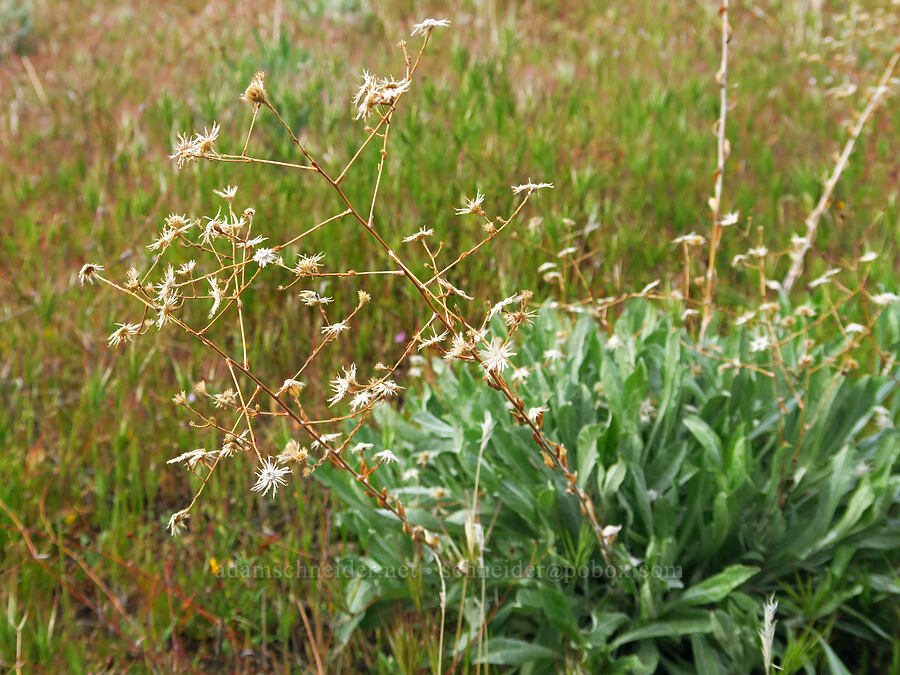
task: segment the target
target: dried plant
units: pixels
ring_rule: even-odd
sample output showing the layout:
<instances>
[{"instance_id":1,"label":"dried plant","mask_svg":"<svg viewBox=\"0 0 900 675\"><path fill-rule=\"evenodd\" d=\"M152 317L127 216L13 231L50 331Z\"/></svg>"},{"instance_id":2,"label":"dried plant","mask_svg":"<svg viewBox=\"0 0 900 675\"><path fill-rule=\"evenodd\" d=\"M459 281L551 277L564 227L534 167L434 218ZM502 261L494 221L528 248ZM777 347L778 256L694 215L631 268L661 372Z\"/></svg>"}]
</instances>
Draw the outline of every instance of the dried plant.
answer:
<instances>
[{"instance_id":1,"label":"dried plant","mask_svg":"<svg viewBox=\"0 0 900 675\"><path fill-rule=\"evenodd\" d=\"M106 277L102 265L84 265L79 276L82 283L98 281L137 300L144 309L139 321L121 323L108 339L111 348L171 325L203 344L226 367L230 381L218 386L198 381L190 394L180 391L171 400L192 415L194 427L215 429L222 439L220 448L191 450L169 461L184 464L203 481L192 502L170 518L169 530L179 534L212 474L237 453L252 453L260 467L250 490L275 496L296 469L305 478L326 462L354 477L379 507L390 511L412 538L440 552L440 537L408 522L403 503L375 479L380 465L397 460L389 451L367 457L365 444L354 444L354 437L376 407L403 389L394 374L416 351L431 350L447 359L479 367L486 385L505 397L516 420L529 428L545 464L563 473L605 552L610 541L597 517L591 500L568 465L566 449L542 434L542 412L530 412L505 375L512 366L514 332L532 320L531 292L523 291L499 301L485 314L471 307L472 298L449 280L463 260L492 243L522 212L535 192L553 188L552 183L531 181L511 187L518 201L507 216L488 214L481 192L456 211L458 216L474 216L480 223L484 238L470 248L449 258L432 229L421 228L404 238L405 252L392 250L382 233L397 224L380 220L377 209L395 110L412 85L433 30L449 26L449 21L428 19L415 26L411 34L423 36L419 50L411 55L405 42L399 43L405 70L400 80L363 73L363 81L354 99L355 117L365 122L365 138L340 172L327 171L290 127L266 88L265 73L257 72L240 98L253 109L241 155L227 154L216 149L221 127L216 123L200 132L179 134L171 158L179 168L198 161L271 164L307 173L325 181L340 199L344 209L279 243L270 242L251 208L236 208L237 187L231 186L215 191L225 204L215 215L200 218L174 214L167 217L157 238L147 248L156 255L148 270L130 269L122 282ZM334 416L314 420L305 411L311 407L306 399L303 380L317 356L331 343L352 334L354 320L372 298L360 288L355 309L341 318L328 311L332 299L302 285L326 277L356 280L378 275L403 275L417 292L423 317L403 350L386 364L361 367L350 363L332 381L328 407L345 409ZM280 275L280 290L295 294L322 320L321 338L304 362L278 382L266 382L255 369L263 355L249 353L243 309L244 295L264 275ZM383 250L386 270L324 271L326 252L303 252L304 238L321 229L350 220ZM249 154L255 122L260 114L273 114L302 156L303 162L271 160ZM380 152L377 171L366 204L353 204L341 184L366 150ZM297 436L280 452L268 446L258 424L272 418L291 420ZM240 351L235 355L210 337L211 327L225 323L238 337ZM422 280L413 271L413 253L419 250L431 275ZM192 304L208 309L205 322L191 323ZM495 316L502 316L507 329L499 336L488 325ZM275 404L275 411L263 411L259 402L265 397ZM225 424L217 409L227 412L233 419Z\"/></svg>"}]
</instances>

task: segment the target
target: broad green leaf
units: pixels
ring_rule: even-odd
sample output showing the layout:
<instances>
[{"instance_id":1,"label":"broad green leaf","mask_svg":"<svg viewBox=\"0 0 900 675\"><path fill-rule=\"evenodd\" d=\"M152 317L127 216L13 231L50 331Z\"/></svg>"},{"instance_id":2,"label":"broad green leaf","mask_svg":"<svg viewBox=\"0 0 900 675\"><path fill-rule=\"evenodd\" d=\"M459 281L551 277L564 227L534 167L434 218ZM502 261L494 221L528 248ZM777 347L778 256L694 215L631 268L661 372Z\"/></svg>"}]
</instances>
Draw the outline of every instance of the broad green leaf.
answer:
<instances>
[{"instance_id":1,"label":"broad green leaf","mask_svg":"<svg viewBox=\"0 0 900 675\"><path fill-rule=\"evenodd\" d=\"M819 642L826 656L826 661L831 675L852 675L851 671L847 668L828 643L822 636L816 633Z\"/></svg>"},{"instance_id":2,"label":"broad green leaf","mask_svg":"<svg viewBox=\"0 0 900 675\"><path fill-rule=\"evenodd\" d=\"M719 437L705 421L696 415L688 415L683 422L707 453L707 459L716 467L721 467L722 463L722 456L721 441Z\"/></svg>"},{"instance_id":3,"label":"broad green leaf","mask_svg":"<svg viewBox=\"0 0 900 675\"><path fill-rule=\"evenodd\" d=\"M654 449L658 443L666 444L672 427L676 420L677 409L679 404L679 389L682 383L681 375L683 367L681 356L681 332L672 331L667 335L663 364L663 385L658 408L658 414L647 444L650 449ZM663 452L666 446L662 446Z\"/></svg>"},{"instance_id":4,"label":"broad green leaf","mask_svg":"<svg viewBox=\"0 0 900 675\"><path fill-rule=\"evenodd\" d=\"M857 523L866 511L873 503L875 499L875 494L869 481L864 480L854 493L847 507L840 520L828 533L819 544L818 549L831 545L839 539L845 536Z\"/></svg>"},{"instance_id":5,"label":"broad green leaf","mask_svg":"<svg viewBox=\"0 0 900 675\"><path fill-rule=\"evenodd\" d=\"M675 618L652 622L626 632L622 634L611 643L611 647L615 648L634 641L662 637L675 637L697 633L708 633L712 631L712 620L709 614L704 613L695 617L685 618Z\"/></svg>"},{"instance_id":6,"label":"broad green leaf","mask_svg":"<svg viewBox=\"0 0 900 675\"><path fill-rule=\"evenodd\" d=\"M719 492L714 499L712 513L712 521L703 531L703 549L707 557L717 553L733 530L737 515L734 505L736 500L725 492Z\"/></svg>"},{"instance_id":7,"label":"broad green leaf","mask_svg":"<svg viewBox=\"0 0 900 675\"><path fill-rule=\"evenodd\" d=\"M705 675L714 675L725 672L713 649L705 636L698 634L694 634L690 636L690 640L694 657L694 665L698 673Z\"/></svg>"},{"instance_id":8,"label":"broad green leaf","mask_svg":"<svg viewBox=\"0 0 900 675\"><path fill-rule=\"evenodd\" d=\"M582 427L578 434L576 447L578 471L578 480L580 487L586 485L597 463L599 455L598 448L598 441L609 428L609 424L590 424Z\"/></svg>"},{"instance_id":9,"label":"broad green leaf","mask_svg":"<svg viewBox=\"0 0 900 675\"><path fill-rule=\"evenodd\" d=\"M372 603L378 597L378 590L376 584L364 578L359 578L353 580L348 586L347 596L349 612L355 615L362 611Z\"/></svg>"},{"instance_id":10,"label":"broad green leaf","mask_svg":"<svg viewBox=\"0 0 900 675\"><path fill-rule=\"evenodd\" d=\"M440 419L431 413L426 411L418 411L414 417L414 421L425 431L437 437L452 439L454 436L454 427Z\"/></svg>"},{"instance_id":11,"label":"broad green leaf","mask_svg":"<svg viewBox=\"0 0 900 675\"><path fill-rule=\"evenodd\" d=\"M723 571L696 584L691 585L670 607L692 606L708 604L718 602L725 598L730 592L759 572L760 568L742 565L731 565Z\"/></svg>"},{"instance_id":12,"label":"broad green leaf","mask_svg":"<svg viewBox=\"0 0 900 675\"><path fill-rule=\"evenodd\" d=\"M473 661L473 663L484 663L498 665L520 665L534 661L547 660L555 660L562 657L559 653L545 646L528 642L524 640L513 638L495 637L489 639L485 646L485 654L479 659Z\"/></svg>"},{"instance_id":13,"label":"broad green leaf","mask_svg":"<svg viewBox=\"0 0 900 675\"><path fill-rule=\"evenodd\" d=\"M732 436L728 445L727 476L727 485L729 490L734 490L741 486L748 478L748 467L750 463L748 459L749 451L748 447L749 443L744 430L744 425L740 424Z\"/></svg>"},{"instance_id":14,"label":"broad green leaf","mask_svg":"<svg viewBox=\"0 0 900 675\"><path fill-rule=\"evenodd\" d=\"M354 615L350 615L340 614L335 617L335 625L334 634L338 645L342 647L348 643L354 632L365 617L365 612Z\"/></svg>"},{"instance_id":15,"label":"broad green leaf","mask_svg":"<svg viewBox=\"0 0 900 675\"><path fill-rule=\"evenodd\" d=\"M539 589L531 590L521 590L517 596L517 600L522 604L540 609L544 617L549 624L572 640L580 643L584 641L585 637L580 630L575 620L570 602L564 594L551 586L545 585Z\"/></svg>"},{"instance_id":16,"label":"broad green leaf","mask_svg":"<svg viewBox=\"0 0 900 675\"><path fill-rule=\"evenodd\" d=\"M627 474L627 468L624 462L620 460L607 469L604 473L598 476L598 486L601 496L605 498L618 491Z\"/></svg>"},{"instance_id":17,"label":"broad green leaf","mask_svg":"<svg viewBox=\"0 0 900 675\"><path fill-rule=\"evenodd\" d=\"M612 633L629 620L629 616L621 612L605 612L598 615L592 615L593 624L590 629L585 635L590 645L596 647L604 645Z\"/></svg>"},{"instance_id":18,"label":"broad green leaf","mask_svg":"<svg viewBox=\"0 0 900 675\"><path fill-rule=\"evenodd\" d=\"M603 393L609 404L610 409L613 414L618 416L624 414L625 405L624 400L623 385L615 362L610 359L605 359L601 365L601 380L603 387Z\"/></svg>"}]
</instances>

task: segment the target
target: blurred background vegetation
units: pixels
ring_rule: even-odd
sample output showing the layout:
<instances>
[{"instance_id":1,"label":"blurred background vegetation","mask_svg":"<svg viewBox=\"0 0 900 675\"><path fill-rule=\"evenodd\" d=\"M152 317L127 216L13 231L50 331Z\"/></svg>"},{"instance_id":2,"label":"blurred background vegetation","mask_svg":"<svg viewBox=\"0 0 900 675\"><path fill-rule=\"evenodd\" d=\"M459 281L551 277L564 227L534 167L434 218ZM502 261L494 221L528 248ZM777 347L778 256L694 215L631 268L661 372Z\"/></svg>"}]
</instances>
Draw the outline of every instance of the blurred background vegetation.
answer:
<instances>
[{"instance_id":1,"label":"blurred background vegetation","mask_svg":"<svg viewBox=\"0 0 900 675\"><path fill-rule=\"evenodd\" d=\"M532 179L556 183L531 203L528 226L466 262L454 282L479 299L494 300L519 288L534 288L537 298L565 296L566 289L542 279L536 268L591 224L576 253L598 297L678 276L672 237L706 230L715 159L713 124L717 114L718 23L715 3L461 2L449 9L422 2L309 1L225 2L0 1L0 255L0 342L1 598L0 659L8 667L19 658L50 671L133 666L153 670L186 665L216 669L239 659L246 669L279 669L311 658L296 606L302 602L317 640L326 645L339 596L330 580L223 580L213 573L225 562L327 561L344 547L346 533L335 527L330 493L313 482L294 481L275 503L249 494L253 467L245 458L216 475L184 536L172 541L163 527L170 514L188 502L197 484L164 461L203 442L167 402L175 391L194 381L219 377L207 356L168 330L115 353L104 344L116 321L135 320L134 308L111 293L79 288L75 275L84 262L104 262L115 279L129 266L146 267L151 242L168 212L215 215L214 188L239 184L237 205L255 207L258 227L275 239L318 222L339 208L332 193L308 177L280 169L200 164L178 173L167 157L176 133L221 122L220 150L239 152L250 113L237 99L256 69L265 69L270 96L326 167L342 166L363 137L350 103L363 71L401 75L402 61L395 45L423 17L450 18L454 27L434 36L417 81L398 111L381 208L394 242L422 226L433 227L451 251L464 250L480 233L452 210L479 189L498 213L511 204L510 185ZM875 0L860 4L765 0L734 8L730 81L736 84L728 124L733 153L724 178L727 209L742 211L742 225L725 233L724 260L759 243L759 227L769 248L786 247L814 203L865 89L883 69L895 36L897 5ZM865 246L883 253L873 266L874 288L897 277L900 106L888 104L869 123L823 222L810 275L857 256ZM337 363L377 360L398 333L415 329L404 283L387 279L366 284L378 310L364 313L351 340L333 344L310 379L310 400L319 400ZM273 374L307 353L317 332L292 299L272 292L248 297L253 346L273 356L261 371ZM327 249L334 269L379 269L381 256L349 222L326 230L310 247ZM272 118L262 115L253 141L259 155L281 159L295 152ZM352 673L387 645L378 631L355 639L333 664ZM724 267L723 295L730 302L753 292L748 277ZM349 195L359 195L369 185L377 157L372 153L347 181ZM339 307L355 303L355 284L336 284L328 289ZM856 83L861 91L844 99L831 90Z\"/></svg>"}]
</instances>

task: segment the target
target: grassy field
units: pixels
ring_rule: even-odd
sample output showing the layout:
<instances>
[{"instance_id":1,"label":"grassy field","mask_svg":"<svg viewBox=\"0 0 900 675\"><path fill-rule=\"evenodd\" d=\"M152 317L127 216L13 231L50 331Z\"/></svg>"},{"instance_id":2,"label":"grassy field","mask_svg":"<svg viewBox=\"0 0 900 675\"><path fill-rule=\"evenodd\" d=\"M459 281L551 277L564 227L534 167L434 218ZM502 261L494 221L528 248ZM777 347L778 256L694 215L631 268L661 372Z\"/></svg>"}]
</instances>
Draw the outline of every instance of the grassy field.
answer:
<instances>
[{"instance_id":1,"label":"grassy field","mask_svg":"<svg viewBox=\"0 0 900 675\"><path fill-rule=\"evenodd\" d=\"M431 44L418 79L397 114L397 135L382 189L392 245L421 226L434 227L450 250L465 250L480 234L452 212L479 189L499 212L513 204L509 186L532 179L556 184L529 205L531 222L464 266L457 283L478 299L493 300L525 287L541 298L567 297L569 289L544 280L536 268L573 240L597 296L639 289L659 276L670 287L680 271L673 237L707 229L716 144L718 24L714 3L465 2L448 10L413 2L104 2L0 2L0 173L0 254L0 424L2 517L0 663L49 672L242 668L249 672L290 670L312 662L312 645L328 650L339 603L332 580L245 580L227 583L214 573L227 561L321 563L347 545L328 492L314 482L294 482L275 503L250 494L251 462L216 475L185 536L171 540L164 524L198 486L165 460L201 444L203 436L176 415L168 401L177 390L217 375L213 361L170 331L115 352L104 343L115 322L136 319L134 307L109 293L78 286L77 273L84 262L105 261L110 274L120 279L129 265L147 266L150 244L169 212L213 216L219 203L212 190L239 184L238 199L274 237L311 226L339 208L332 192L283 169L200 163L178 173L168 157L177 132L221 123L220 150L239 153L250 112L237 99L256 69L265 69L271 96L326 166L341 166L363 137L350 102L363 71L401 74L397 43L424 16L449 17L454 26ZM837 21L849 8L838 2L807 14L804 2L762 2L733 10L731 156L724 179L728 210L740 210L743 222L723 239L724 260L758 244L760 227L770 248L787 247L814 203L863 96L828 93L846 82L873 85L890 55L897 28L897 4L870 1L868 15ZM822 223L811 276L871 248L882 253L871 269L875 285L895 287L900 229L900 107L889 102L870 120ZM324 400L329 374L349 359L373 361L398 333L414 329L407 288L398 279L368 284L380 310L365 315L350 342L331 345L310 381L310 400ZM318 329L304 323L297 303L270 289L247 301L252 347L273 354L260 370L273 376L308 353ZM378 269L383 257L349 222L309 243L328 250L335 269ZM374 632L333 657L334 671L357 672L373 666L377 654L397 649L385 632ZM261 117L254 142L264 156L291 157L294 151L271 117ZM738 305L754 283L726 266L721 272L724 301ZM376 168L374 153L346 185L349 196L361 195ZM356 289L334 284L335 306L353 306Z\"/></svg>"}]
</instances>

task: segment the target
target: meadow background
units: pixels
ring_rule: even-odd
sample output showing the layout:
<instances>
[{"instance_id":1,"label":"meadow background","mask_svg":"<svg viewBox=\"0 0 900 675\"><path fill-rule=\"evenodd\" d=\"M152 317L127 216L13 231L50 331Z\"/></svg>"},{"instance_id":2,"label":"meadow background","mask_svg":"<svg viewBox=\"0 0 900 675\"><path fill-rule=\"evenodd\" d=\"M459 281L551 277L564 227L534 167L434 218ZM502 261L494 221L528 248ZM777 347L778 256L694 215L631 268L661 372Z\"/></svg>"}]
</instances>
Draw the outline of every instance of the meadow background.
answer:
<instances>
[{"instance_id":1,"label":"meadow background","mask_svg":"<svg viewBox=\"0 0 900 675\"><path fill-rule=\"evenodd\" d=\"M454 27L432 43L412 92L399 109L382 204L406 233L432 226L455 251L476 242L477 233L459 225L452 209L480 189L502 211L513 202L508 187L531 178L556 184L529 205L531 223L465 264L459 284L477 298L496 299L527 287L540 299L567 294L536 271L571 237L596 223L576 255L597 297L638 289L660 276L668 286L679 270L673 237L706 229L715 158L719 24L714 3L463 2L449 7L417 2L111 2L0 1L0 249L5 263L0 268L0 550L0 662L51 672L114 668L287 670L311 661L310 641L328 650L340 597L333 580L224 580L214 573L226 563L327 563L347 545L330 493L315 482L293 481L275 502L249 494L253 465L243 459L211 482L186 534L173 540L164 529L170 515L191 499L191 481L165 460L197 445L195 433L167 402L184 383L215 376L213 361L167 331L120 351L107 351L105 337L131 311L124 299L79 287L76 274L83 263L103 260L118 278L129 265L146 266L149 244L169 212L212 215L217 204L213 189L237 183L239 199L273 235L316 223L336 210L335 197L318 184L286 171L202 163L178 174L168 157L176 132L222 123L221 149L238 151L250 112L236 100L255 71L265 69L270 93L325 164L342 165L362 137L349 104L363 71L401 74L395 42L423 17L450 18ZM725 179L726 199L744 218L723 240L723 260L756 245L760 225L770 247L787 246L815 201L859 99L825 95L849 77L878 75L890 51L890 35L836 23L850 3L763 1L735 6L729 80L737 85L727 127L733 148ZM874 282L895 286L900 228L900 107L889 102L869 123L822 223L809 275L857 257L866 247L882 253L871 269ZM378 307L319 363L321 377L309 376L310 398L324 400L328 375L347 360L371 361L413 322L405 284L387 279L367 286ZM279 344L270 369L301 359L314 332L288 303L248 303L255 350ZM380 255L349 223L320 242L337 269L372 269ZM388 631L371 630L332 656L334 670L364 671L393 648ZM272 119L262 116L254 142L283 158L292 148ZM747 278L725 266L720 272L726 302L754 292ZM876 1L859 3L871 16L898 14L900 6ZM353 306L354 292L334 285L336 305ZM298 620L298 603L308 612L309 627ZM853 65L834 58L839 52L857 56Z\"/></svg>"}]
</instances>

